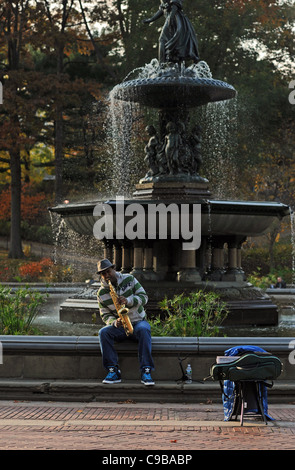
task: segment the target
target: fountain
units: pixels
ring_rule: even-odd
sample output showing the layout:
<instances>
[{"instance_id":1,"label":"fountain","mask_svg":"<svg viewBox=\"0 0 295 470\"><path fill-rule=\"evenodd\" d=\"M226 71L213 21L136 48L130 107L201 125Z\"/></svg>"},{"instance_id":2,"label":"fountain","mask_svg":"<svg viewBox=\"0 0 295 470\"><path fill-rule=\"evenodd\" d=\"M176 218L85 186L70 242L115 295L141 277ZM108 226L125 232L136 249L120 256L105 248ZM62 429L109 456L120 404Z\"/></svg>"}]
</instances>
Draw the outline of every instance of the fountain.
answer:
<instances>
[{"instance_id":1,"label":"fountain","mask_svg":"<svg viewBox=\"0 0 295 470\"><path fill-rule=\"evenodd\" d=\"M203 162L201 143L201 125L193 120L192 111L207 104L230 100L236 96L236 90L228 83L212 78L208 65L199 59L196 37L191 24L183 13L179 2L168 2L151 18L144 22L149 23L166 13L166 20L159 41L159 60L155 59L140 71L139 76L133 79L128 78L113 89L111 95L115 103L133 103L156 110L158 114L158 123L147 123L147 142L141 156L149 168L136 186L131 198L98 199L86 203L62 204L50 209L61 216L69 228L81 234L93 234L104 242L105 257L111 259L122 272L130 272L143 282L150 298L148 310L152 313L157 312L157 303L165 296L170 297L179 292L190 292L199 288L218 290L229 305L230 313L226 321L235 325L277 325L277 309L268 296L246 282L241 259L241 246L248 236L255 237L267 232L273 222L289 215L289 206L276 202L218 200L211 192L209 181L198 173ZM166 231L163 236L163 218L167 222ZM81 310L85 309L85 299L81 298ZM192 60L193 64L186 67L186 60ZM94 293L91 298L96 302Z\"/></svg>"},{"instance_id":2,"label":"fountain","mask_svg":"<svg viewBox=\"0 0 295 470\"><path fill-rule=\"evenodd\" d=\"M294 350L293 337L262 337L259 326L277 327L278 310L269 297L246 282L241 259L241 245L248 236L257 236L268 231L274 221L289 215L289 207L273 202L222 200L212 195L208 179L200 175L200 167L208 162L202 156L200 123L195 121L193 111L204 107L210 103L226 102L235 97L236 91L232 86L211 77L206 64L198 59L197 41L191 26L180 9L181 0L169 0L161 6L170 10L160 38L159 61L155 59L133 79L128 78L113 89L112 96L115 103L133 103L157 110L158 122L147 122L147 141L141 155L148 168L134 188L132 196L65 204L51 208L52 214L58 214L69 228L83 235L91 235L102 240L106 256L123 272L130 271L143 282L149 297L147 313L158 313L158 301L165 296L170 298L177 293L205 289L217 290L228 304L230 312L225 322L233 328L237 325L238 334L224 337L152 337L153 355L157 364L154 374L156 385L146 393L144 385L137 383L137 347L131 340L117 345L120 351L120 364L126 383L110 388L99 380L104 374L98 339L92 331L96 333L99 325L92 325L90 333L76 325L73 329L71 322L90 326L92 313L98 310L96 295L98 283L94 283L77 295L70 297L61 305L59 322L68 324L55 326L47 335L33 336L1 335L5 360L0 370L0 395L6 399L55 400L121 400L194 402L220 399L219 383L178 384L180 357L187 356L199 379L208 375L208 365L232 346L252 344L279 355L285 366L274 395L290 402L294 388ZM253 333L242 336L243 329L256 324ZM193 59L193 65L185 66L186 58ZM170 31L175 27L176 41ZM120 164L117 179L122 177ZM153 19L163 15L160 10ZM54 316L52 304L50 310Z\"/></svg>"}]
</instances>

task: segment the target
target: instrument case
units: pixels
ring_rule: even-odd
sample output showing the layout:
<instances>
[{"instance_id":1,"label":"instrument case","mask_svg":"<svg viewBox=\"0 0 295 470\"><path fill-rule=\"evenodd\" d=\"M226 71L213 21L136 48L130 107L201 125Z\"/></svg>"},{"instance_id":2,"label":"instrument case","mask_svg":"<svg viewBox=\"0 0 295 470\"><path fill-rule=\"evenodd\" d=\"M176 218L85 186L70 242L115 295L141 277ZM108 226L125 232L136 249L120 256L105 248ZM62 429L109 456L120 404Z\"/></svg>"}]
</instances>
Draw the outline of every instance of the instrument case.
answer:
<instances>
[{"instance_id":1,"label":"instrument case","mask_svg":"<svg viewBox=\"0 0 295 470\"><path fill-rule=\"evenodd\" d=\"M277 357L267 353L265 354L247 353L229 363L213 364L210 369L210 375L213 379L218 381L229 380L235 382L245 380L256 380L260 381L269 380L274 380L282 373L282 365L280 361Z\"/></svg>"}]
</instances>

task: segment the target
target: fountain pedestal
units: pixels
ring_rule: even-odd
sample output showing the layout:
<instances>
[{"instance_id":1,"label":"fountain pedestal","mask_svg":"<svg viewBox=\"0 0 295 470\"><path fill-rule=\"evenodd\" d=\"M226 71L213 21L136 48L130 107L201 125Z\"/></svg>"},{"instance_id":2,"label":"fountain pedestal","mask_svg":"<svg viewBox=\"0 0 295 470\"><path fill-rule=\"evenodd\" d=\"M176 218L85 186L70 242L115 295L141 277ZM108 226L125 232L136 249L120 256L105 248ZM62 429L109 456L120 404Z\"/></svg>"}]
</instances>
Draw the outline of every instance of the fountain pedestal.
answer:
<instances>
[{"instance_id":1,"label":"fountain pedestal","mask_svg":"<svg viewBox=\"0 0 295 470\"><path fill-rule=\"evenodd\" d=\"M156 181L146 182L144 181L135 185L136 190L133 194L134 199L139 199L174 200L183 201L187 199L192 200L192 198L199 199L204 199L209 198L211 194L208 181L202 181L200 177L200 181L193 182L179 181Z\"/></svg>"}]
</instances>

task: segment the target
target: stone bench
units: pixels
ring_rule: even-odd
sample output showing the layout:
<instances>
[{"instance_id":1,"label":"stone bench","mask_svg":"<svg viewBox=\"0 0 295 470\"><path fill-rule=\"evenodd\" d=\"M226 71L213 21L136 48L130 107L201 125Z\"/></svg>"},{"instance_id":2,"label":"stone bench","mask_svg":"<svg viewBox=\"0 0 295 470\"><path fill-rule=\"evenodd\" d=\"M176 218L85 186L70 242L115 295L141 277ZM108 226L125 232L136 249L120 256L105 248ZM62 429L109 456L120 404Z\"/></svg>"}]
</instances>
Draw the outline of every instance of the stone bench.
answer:
<instances>
[{"instance_id":1,"label":"stone bench","mask_svg":"<svg viewBox=\"0 0 295 470\"><path fill-rule=\"evenodd\" d=\"M0 367L0 377L46 378L61 379L91 379L103 377L105 372L102 367L98 336L26 336L2 335L0 339L3 351L3 363ZM288 359L292 349L289 344L293 338L269 337L152 337L152 344L155 363L154 378L161 380L176 380L181 372L178 360L188 357L183 363L184 369L187 362L191 362L194 378L202 379L209 374L210 367L215 361L216 355L223 355L225 350L236 345L245 345L249 344L259 346L266 350L279 356L284 366L284 370L281 376L282 379L295 379L295 366L291 364ZM134 379L138 377L137 344L128 340L116 345L119 354L121 371L127 379Z\"/></svg>"},{"instance_id":2,"label":"stone bench","mask_svg":"<svg viewBox=\"0 0 295 470\"><path fill-rule=\"evenodd\" d=\"M257 338L191 337L184 338L166 337L152 337L155 370L152 375L156 382L155 387L146 387L140 383L140 376L137 355L137 345L129 340L116 345L119 355L122 374L122 384L108 385L101 383L105 375L102 363L98 337L94 336L7 336L0 336L3 353L3 364L0 364L0 398L14 399L105 400L119 399L180 401L208 400L220 400L220 391L219 384L210 380L203 382L204 377L209 375L210 367L215 361L217 355L223 355L225 350L233 346L250 344L259 346L279 357L283 364L283 373L276 382L276 389L281 396L288 397L294 393L295 373L295 365L290 364L288 359L291 351L289 344L292 338L268 337ZM191 363L193 371L193 384L182 384L181 360L185 370L187 362Z\"/></svg>"}]
</instances>

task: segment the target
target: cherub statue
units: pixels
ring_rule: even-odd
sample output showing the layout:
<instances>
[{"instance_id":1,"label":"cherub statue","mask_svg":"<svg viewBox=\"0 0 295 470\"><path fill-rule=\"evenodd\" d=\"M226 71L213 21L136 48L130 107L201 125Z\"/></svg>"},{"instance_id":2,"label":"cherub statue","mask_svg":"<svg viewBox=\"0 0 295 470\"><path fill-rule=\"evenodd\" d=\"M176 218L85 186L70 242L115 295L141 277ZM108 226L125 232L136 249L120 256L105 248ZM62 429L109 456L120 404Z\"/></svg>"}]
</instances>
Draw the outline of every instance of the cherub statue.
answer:
<instances>
[{"instance_id":1,"label":"cherub statue","mask_svg":"<svg viewBox=\"0 0 295 470\"><path fill-rule=\"evenodd\" d=\"M159 141L155 127L152 125L148 125L145 129L150 136L149 142L148 143L145 147L145 151L146 155L144 159L149 169L147 176L152 176L158 173L159 173L159 167L157 161L157 154L159 146Z\"/></svg>"},{"instance_id":2,"label":"cherub statue","mask_svg":"<svg viewBox=\"0 0 295 470\"><path fill-rule=\"evenodd\" d=\"M173 122L168 122L166 128L168 132L165 137L165 152L167 163L168 169L170 174L176 174L177 170L179 166L179 148L182 142L180 134L178 133L176 124Z\"/></svg>"}]
</instances>

